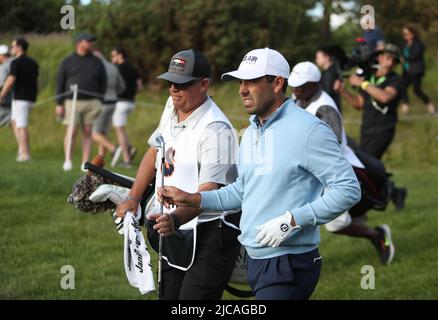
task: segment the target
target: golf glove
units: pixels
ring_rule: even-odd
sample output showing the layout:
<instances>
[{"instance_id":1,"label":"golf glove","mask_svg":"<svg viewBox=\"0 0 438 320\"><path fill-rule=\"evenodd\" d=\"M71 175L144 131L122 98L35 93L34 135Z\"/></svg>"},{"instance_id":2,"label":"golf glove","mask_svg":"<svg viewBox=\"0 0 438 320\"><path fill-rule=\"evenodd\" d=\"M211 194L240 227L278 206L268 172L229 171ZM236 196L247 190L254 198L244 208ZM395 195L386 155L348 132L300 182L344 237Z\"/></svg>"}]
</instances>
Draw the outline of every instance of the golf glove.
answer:
<instances>
[{"instance_id":1,"label":"golf glove","mask_svg":"<svg viewBox=\"0 0 438 320\"><path fill-rule=\"evenodd\" d=\"M256 242L262 245L266 246L277 247L292 234L293 231L300 229L300 226L296 226L294 227L291 225L292 215L288 210L286 213L278 217L272 219L262 225L255 227L260 230L256 238Z\"/></svg>"}]
</instances>

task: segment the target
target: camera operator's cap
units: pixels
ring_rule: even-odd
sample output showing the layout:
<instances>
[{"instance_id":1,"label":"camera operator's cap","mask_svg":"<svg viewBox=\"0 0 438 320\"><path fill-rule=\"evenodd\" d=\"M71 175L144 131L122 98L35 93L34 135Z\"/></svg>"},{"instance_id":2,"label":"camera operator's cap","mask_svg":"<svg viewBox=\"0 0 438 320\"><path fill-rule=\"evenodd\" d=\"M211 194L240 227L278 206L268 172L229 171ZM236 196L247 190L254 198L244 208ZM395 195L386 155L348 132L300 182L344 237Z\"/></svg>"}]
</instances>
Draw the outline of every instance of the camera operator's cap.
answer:
<instances>
[{"instance_id":1,"label":"camera operator's cap","mask_svg":"<svg viewBox=\"0 0 438 320\"><path fill-rule=\"evenodd\" d=\"M9 54L9 49L7 45L0 45L0 55L4 55Z\"/></svg>"},{"instance_id":2,"label":"camera operator's cap","mask_svg":"<svg viewBox=\"0 0 438 320\"><path fill-rule=\"evenodd\" d=\"M222 80L227 81L236 80L234 79L247 80L256 79L267 75L274 76L280 76L287 79L290 71L290 67L286 59L278 51L268 48L256 49L249 52L245 55L239 66L238 70L226 73L221 76Z\"/></svg>"},{"instance_id":3,"label":"camera operator's cap","mask_svg":"<svg viewBox=\"0 0 438 320\"><path fill-rule=\"evenodd\" d=\"M97 40L97 38L89 33L87 32L79 32L75 37L75 43L77 43L83 41L87 41L92 42Z\"/></svg>"},{"instance_id":4,"label":"camera operator's cap","mask_svg":"<svg viewBox=\"0 0 438 320\"><path fill-rule=\"evenodd\" d=\"M386 43L388 44L385 44L384 48L375 52L376 55L385 52L392 54L394 58L395 58L397 62L400 62L400 58L401 56L400 49L395 45L390 43Z\"/></svg>"},{"instance_id":5,"label":"camera operator's cap","mask_svg":"<svg viewBox=\"0 0 438 320\"><path fill-rule=\"evenodd\" d=\"M299 87L303 85L308 82L319 82L321 78L321 73L317 66L313 62L305 61L307 62L302 62L295 65L288 79L289 86L294 87Z\"/></svg>"},{"instance_id":6,"label":"camera operator's cap","mask_svg":"<svg viewBox=\"0 0 438 320\"><path fill-rule=\"evenodd\" d=\"M168 71L164 73L156 78L159 79L166 80L175 83L181 84L189 82L193 80L199 80L205 78L211 78L211 69L208 62L207 58L201 53L195 50L191 49L178 52L172 57L169 66Z\"/></svg>"}]
</instances>

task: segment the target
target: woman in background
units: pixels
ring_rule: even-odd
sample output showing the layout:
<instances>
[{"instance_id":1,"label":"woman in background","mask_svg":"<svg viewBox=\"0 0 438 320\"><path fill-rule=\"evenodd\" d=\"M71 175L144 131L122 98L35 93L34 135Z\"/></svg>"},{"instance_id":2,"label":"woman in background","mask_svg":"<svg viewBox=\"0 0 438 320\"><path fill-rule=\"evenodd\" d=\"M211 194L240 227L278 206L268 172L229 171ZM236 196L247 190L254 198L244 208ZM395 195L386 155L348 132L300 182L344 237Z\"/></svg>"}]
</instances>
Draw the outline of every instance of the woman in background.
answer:
<instances>
[{"instance_id":1,"label":"woman in background","mask_svg":"<svg viewBox=\"0 0 438 320\"><path fill-rule=\"evenodd\" d=\"M403 67L403 77L402 102L401 111L403 115L409 112L409 100L407 90L412 82L415 94L426 104L427 110L431 114L436 112L436 108L427 95L421 90L421 82L425 72L424 55L425 47L420 38L418 31L413 27L407 24L403 29L403 37L405 41L405 45L403 49L403 56L404 60Z\"/></svg>"}]
</instances>

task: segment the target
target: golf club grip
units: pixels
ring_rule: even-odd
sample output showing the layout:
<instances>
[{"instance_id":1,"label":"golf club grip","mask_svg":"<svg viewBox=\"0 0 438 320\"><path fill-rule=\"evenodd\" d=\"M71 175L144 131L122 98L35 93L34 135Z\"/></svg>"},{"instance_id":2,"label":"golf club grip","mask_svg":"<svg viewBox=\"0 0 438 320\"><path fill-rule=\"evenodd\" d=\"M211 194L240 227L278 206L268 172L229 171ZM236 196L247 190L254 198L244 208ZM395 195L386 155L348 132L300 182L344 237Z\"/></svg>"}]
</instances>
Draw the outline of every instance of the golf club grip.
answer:
<instances>
[{"instance_id":1,"label":"golf club grip","mask_svg":"<svg viewBox=\"0 0 438 320\"><path fill-rule=\"evenodd\" d=\"M119 184L123 187L131 189L133 185L133 182L125 178L111 172L105 169L98 167L94 165L89 162L84 163L84 168L105 178L107 178Z\"/></svg>"}]
</instances>

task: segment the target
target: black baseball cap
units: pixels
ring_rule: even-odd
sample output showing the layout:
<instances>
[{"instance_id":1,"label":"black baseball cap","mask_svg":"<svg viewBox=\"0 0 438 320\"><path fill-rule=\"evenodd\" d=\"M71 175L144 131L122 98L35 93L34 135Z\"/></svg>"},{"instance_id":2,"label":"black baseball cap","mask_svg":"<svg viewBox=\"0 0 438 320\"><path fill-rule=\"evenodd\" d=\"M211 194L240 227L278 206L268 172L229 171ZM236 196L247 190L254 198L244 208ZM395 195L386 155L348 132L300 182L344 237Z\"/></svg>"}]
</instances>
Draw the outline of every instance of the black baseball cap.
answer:
<instances>
[{"instance_id":1,"label":"black baseball cap","mask_svg":"<svg viewBox=\"0 0 438 320\"><path fill-rule=\"evenodd\" d=\"M178 52L172 58L169 65L168 71L164 73L156 78L159 79L166 80L175 83L181 84L189 82L193 80L198 80L211 77L211 69L209 65L208 61L204 55L196 50L191 49Z\"/></svg>"},{"instance_id":2,"label":"black baseball cap","mask_svg":"<svg viewBox=\"0 0 438 320\"><path fill-rule=\"evenodd\" d=\"M89 33L87 32L79 32L75 37L75 43L77 43L81 41L89 41L91 42L96 41L97 38Z\"/></svg>"},{"instance_id":3,"label":"black baseball cap","mask_svg":"<svg viewBox=\"0 0 438 320\"><path fill-rule=\"evenodd\" d=\"M396 45L390 43L386 43L388 44L385 44L384 48L375 52L376 55L378 55L385 52L388 53L389 53L393 56L397 63L401 61L400 60L401 55L400 50Z\"/></svg>"}]
</instances>

